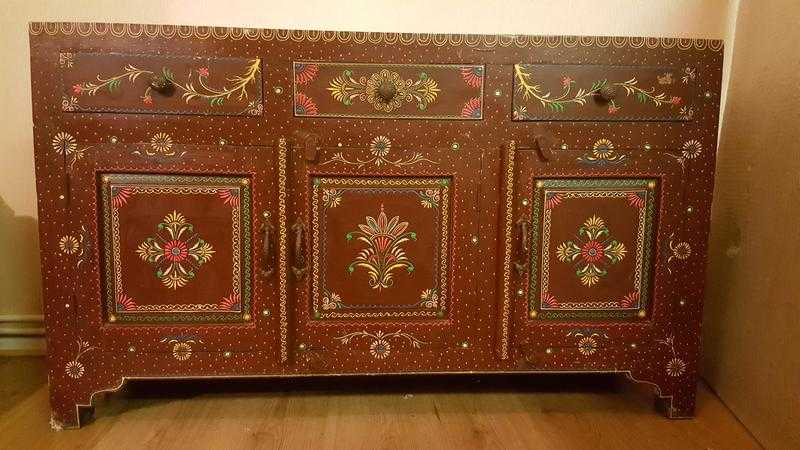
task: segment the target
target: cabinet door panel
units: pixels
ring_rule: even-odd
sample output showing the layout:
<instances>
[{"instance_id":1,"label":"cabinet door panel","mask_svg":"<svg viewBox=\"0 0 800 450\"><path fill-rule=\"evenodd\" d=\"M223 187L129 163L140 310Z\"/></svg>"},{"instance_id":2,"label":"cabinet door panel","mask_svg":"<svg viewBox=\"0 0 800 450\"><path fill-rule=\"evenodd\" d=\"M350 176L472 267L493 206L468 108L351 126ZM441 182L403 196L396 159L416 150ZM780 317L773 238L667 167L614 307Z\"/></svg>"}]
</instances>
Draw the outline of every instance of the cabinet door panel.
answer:
<instances>
[{"instance_id":1,"label":"cabinet door panel","mask_svg":"<svg viewBox=\"0 0 800 450\"><path fill-rule=\"evenodd\" d=\"M668 320L669 300L664 293L670 291L674 281L670 274L670 236L680 225L684 210L683 165L671 150L615 149L610 142L598 141L594 148L561 151L546 159L534 150L512 148L506 156L506 166L513 159L513 173L504 188L510 199L505 251L510 257L508 277L500 280L511 306L506 313L513 324L513 337L507 355L516 348L518 356L543 363L541 355L568 352L591 368L613 365L613 361L596 354L611 355L603 349L618 348L630 350L641 344L658 323Z\"/></svg>"},{"instance_id":2,"label":"cabinet door panel","mask_svg":"<svg viewBox=\"0 0 800 450\"><path fill-rule=\"evenodd\" d=\"M327 176L313 179L312 192L311 230L312 254L312 313L316 319L343 318L423 318L444 317L449 299L449 243L451 239L450 216L450 177L404 178L362 178Z\"/></svg>"},{"instance_id":3,"label":"cabinet door panel","mask_svg":"<svg viewBox=\"0 0 800 450\"><path fill-rule=\"evenodd\" d=\"M409 148L402 142L393 142L383 135L366 141L363 147L326 146L321 141L311 153L295 147L292 152L289 249L294 283L293 354L298 368L313 366L316 371L350 372L366 366L368 371L406 371L411 359L430 368L447 367L441 356L454 351L472 352L469 342L489 342L474 333L477 283L474 274L474 238L478 229L476 202L482 150L462 145L459 158L453 158L453 149L449 144Z\"/></svg>"},{"instance_id":4,"label":"cabinet door panel","mask_svg":"<svg viewBox=\"0 0 800 450\"><path fill-rule=\"evenodd\" d=\"M275 206L274 178L271 174L274 157L269 147L202 146L170 144L169 155L161 152L149 156L150 144L91 145L71 169L71 215L84 231L83 239L94 244L79 269L84 284L77 291L78 324L83 330L82 335L103 343L104 351L171 352L190 346L193 352L277 351L276 319L269 313L276 308L265 294L273 290L276 283L276 258L269 242L275 238L270 218Z\"/></svg>"}]
</instances>

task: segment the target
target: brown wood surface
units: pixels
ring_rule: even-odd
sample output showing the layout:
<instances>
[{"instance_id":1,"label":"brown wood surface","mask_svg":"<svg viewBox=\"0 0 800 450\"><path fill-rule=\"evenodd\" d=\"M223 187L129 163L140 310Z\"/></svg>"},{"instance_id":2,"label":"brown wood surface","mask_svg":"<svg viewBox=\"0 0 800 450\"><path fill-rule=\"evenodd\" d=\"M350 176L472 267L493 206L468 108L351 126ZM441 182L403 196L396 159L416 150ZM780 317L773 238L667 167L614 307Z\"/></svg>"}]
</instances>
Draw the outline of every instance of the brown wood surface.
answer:
<instances>
[{"instance_id":1,"label":"brown wood surface","mask_svg":"<svg viewBox=\"0 0 800 450\"><path fill-rule=\"evenodd\" d=\"M610 376L512 376L490 377L460 376L396 378L389 384L381 378L252 381L244 382L195 382L189 383L139 382L119 393L98 399L96 417L91 426L63 434L47 430L48 397L43 358L5 358L0 360L0 448L51 449L214 449L227 448L426 449L519 448L578 449L754 449L760 446L706 385L700 384L694 421L670 421L652 413L649 391L628 383L620 383Z\"/></svg>"},{"instance_id":2,"label":"brown wood surface","mask_svg":"<svg viewBox=\"0 0 800 450\"><path fill-rule=\"evenodd\" d=\"M718 117L722 54L721 41L644 38L425 35L226 29L157 26L32 23L30 27L34 135L51 401L55 427L78 427L77 409L135 379L257 376L368 375L539 372L615 372L645 384L664 400L669 418L693 416L706 248ZM99 215L105 177L131 173L191 177L204 192L221 193L204 176L244 178L253 194L248 239L241 239L241 321L188 322L173 312L190 304L238 309L221 280L239 279L235 263L222 279L216 272L234 241L212 231L205 206L184 196L167 204L151 201L146 215L126 210L124 198L111 199L110 217L120 213L122 244L115 246L115 222ZM644 179L658 198L647 210L646 230L633 232L604 201L564 201L557 214L573 228L598 214L593 241L582 243L588 253L565 264L564 252L548 271L520 276L537 262L533 252L518 260L518 247L543 248L545 226L530 208L534 183L552 177L579 184L605 178ZM687 121L513 121L516 64L579 65L591 73L572 82L566 72L556 81L569 90L611 76L604 66L636 66L637 84L616 78L619 117L660 108L692 117ZM234 98L256 115L129 114L80 111L80 106L125 95L123 104L163 104L144 84L143 59L169 57L258 59L241 75L226 77L230 84L195 94L187 79L212 83L223 69L198 58L176 88L207 111L225 113ZM179 278L189 286L169 287L159 278L193 267L179 249L198 242L193 234L167 240L169 266L138 253L170 211L186 215L186 222L216 250L204 267ZM533 285L572 287L552 291L559 298L586 303L593 291L622 286L605 305L558 319L525 307L537 299ZM150 323L124 323L115 304L164 306ZM588 98L600 95L600 86L563 107L567 118L579 108L593 118ZM694 93L673 103L654 90L652 83ZM370 104L388 114L427 111L410 119L364 116ZM83 80L64 96L62 75L78 72ZM113 286L140 286L131 299L109 295ZM358 197L323 179L359 184ZM434 179L446 179L447 193L427 193ZM517 75L518 88L528 83L534 98L537 79ZM83 52L109 56L100 64L76 55ZM124 273L109 270L103 260L112 260L117 267L137 265ZM460 70L419 69L419 64L450 65ZM624 261L620 245L605 241L606 234L625 241ZM320 118L324 111L346 112L350 117ZM645 307L627 308L633 296L647 301ZM547 245L558 246L573 238L563 233ZM440 120L445 109L467 120ZM646 241L654 246L647 255L634 243ZM335 64L334 73L308 61ZM591 287L582 273L599 274ZM174 227L188 231L189 225L175 218ZM670 75L651 67L675 67ZM632 91L640 105L627 103ZM624 307L636 315L619 316Z\"/></svg>"}]
</instances>

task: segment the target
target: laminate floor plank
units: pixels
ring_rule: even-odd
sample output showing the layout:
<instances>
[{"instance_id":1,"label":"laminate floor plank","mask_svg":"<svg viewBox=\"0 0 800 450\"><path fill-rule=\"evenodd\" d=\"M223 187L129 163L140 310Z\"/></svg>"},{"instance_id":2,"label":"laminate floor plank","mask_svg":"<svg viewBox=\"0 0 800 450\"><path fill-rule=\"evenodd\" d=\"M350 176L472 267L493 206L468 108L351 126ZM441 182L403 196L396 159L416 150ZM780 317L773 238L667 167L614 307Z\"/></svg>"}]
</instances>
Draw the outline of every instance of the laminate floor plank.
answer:
<instances>
[{"instance_id":1,"label":"laminate floor plank","mask_svg":"<svg viewBox=\"0 0 800 450\"><path fill-rule=\"evenodd\" d=\"M45 359L32 357L0 358L0 449L156 449L161 450L244 449L385 450L402 449L483 449L756 449L761 447L704 383L699 387L697 417L692 420L667 420L653 410L651 389L613 376L557 376L553 375L366 377L344 377L234 381L167 381L133 382L117 393L97 395L95 417L78 430L50 431Z\"/></svg>"}]
</instances>

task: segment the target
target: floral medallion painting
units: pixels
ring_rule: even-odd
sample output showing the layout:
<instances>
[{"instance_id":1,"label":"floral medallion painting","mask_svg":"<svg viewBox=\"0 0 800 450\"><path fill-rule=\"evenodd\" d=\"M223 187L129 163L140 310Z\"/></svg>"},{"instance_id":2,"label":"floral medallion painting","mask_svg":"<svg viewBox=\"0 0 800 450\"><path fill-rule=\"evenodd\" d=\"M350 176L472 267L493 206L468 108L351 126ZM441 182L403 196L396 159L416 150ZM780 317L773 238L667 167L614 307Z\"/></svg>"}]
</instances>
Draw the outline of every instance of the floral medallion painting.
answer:
<instances>
[{"instance_id":1,"label":"floral medallion painting","mask_svg":"<svg viewBox=\"0 0 800 450\"><path fill-rule=\"evenodd\" d=\"M539 319L573 319L646 318L650 296L652 248L658 184L656 180L644 179L547 179L534 181L535 200L532 213L532 242L541 244L532 251L529 296L529 317Z\"/></svg>"},{"instance_id":2,"label":"floral medallion painting","mask_svg":"<svg viewBox=\"0 0 800 450\"><path fill-rule=\"evenodd\" d=\"M483 117L484 67L479 65L419 64L376 64L296 61L293 65L294 73L294 115L300 117L379 117L478 120Z\"/></svg>"},{"instance_id":3,"label":"floral medallion painting","mask_svg":"<svg viewBox=\"0 0 800 450\"><path fill-rule=\"evenodd\" d=\"M448 305L448 274L451 180L447 178L351 178L323 177L312 180L312 221L311 225L312 255L312 314L315 319L417 317L444 318Z\"/></svg>"},{"instance_id":4,"label":"floral medallion painting","mask_svg":"<svg viewBox=\"0 0 800 450\"><path fill-rule=\"evenodd\" d=\"M249 178L188 176L109 174L102 176L104 279L108 321L113 322L218 322L241 321L250 315L250 183Z\"/></svg>"}]
</instances>

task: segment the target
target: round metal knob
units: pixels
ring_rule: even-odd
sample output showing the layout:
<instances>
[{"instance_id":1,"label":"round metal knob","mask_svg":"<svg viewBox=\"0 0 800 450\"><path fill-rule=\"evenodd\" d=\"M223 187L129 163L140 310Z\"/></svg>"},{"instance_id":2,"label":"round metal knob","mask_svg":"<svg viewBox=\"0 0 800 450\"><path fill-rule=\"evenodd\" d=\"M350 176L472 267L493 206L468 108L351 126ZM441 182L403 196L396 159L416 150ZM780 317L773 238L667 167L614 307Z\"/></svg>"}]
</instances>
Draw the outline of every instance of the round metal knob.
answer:
<instances>
[{"instance_id":1,"label":"round metal knob","mask_svg":"<svg viewBox=\"0 0 800 450\"><path fill-rule=\"evenodd\" d=\"M152 89L162 94L168 95L174 90L174 86L172 81L168 78L162 74L158 74L151 77L150 86Z\"/></svg>"},{"instance_id":2,"label":"round metal knob","mask_svg":"<svg viewBox=\"0 0 800 450\"><path fill-rule=\"evenodd\" d=\"M394 98L397 93L397 89L394 83L387 81L383 81L378 87L377 92L379 96L383 101L388 103Z\"/></svg>"},{"instance_id":3,"label":"round metal knob","mask_svg":"<svg viewBox=\"0 0 800 450\"><path fill-rule=\"evenodd\" d=\"M616 97L617 91L616 85L605 84L599 89L598 93L601 98L606 101L611 101Z\"/></svg>"}]
</instances>

